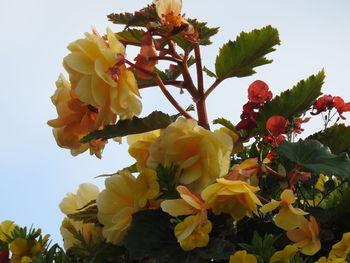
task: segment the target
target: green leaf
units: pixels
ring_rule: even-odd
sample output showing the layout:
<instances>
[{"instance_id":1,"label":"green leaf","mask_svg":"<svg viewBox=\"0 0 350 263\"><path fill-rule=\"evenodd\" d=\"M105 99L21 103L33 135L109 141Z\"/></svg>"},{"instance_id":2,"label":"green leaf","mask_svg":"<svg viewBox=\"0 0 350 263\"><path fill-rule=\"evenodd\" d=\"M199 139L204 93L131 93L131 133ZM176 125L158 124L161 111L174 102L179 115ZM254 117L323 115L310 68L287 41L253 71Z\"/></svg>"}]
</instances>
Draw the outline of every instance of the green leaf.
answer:
<instances>
[{"instance_id":1,"label":"green leaf","mask_svg":"<svg viewBox=\"0 0 350 263\"><path fill-rule=\"evenodd\" d=\"M330 148L331 151L335 154L339 154L343 152L345 152L350 153L350 126L346 126L343 124L337 124L333 126L322 131L312 135L307 138L310 139L315 139L319 141L324 145Z\"/></svg>"},{"instance_id":2,"label":"green leaf","mask_svg":"<svg viewBox=\"0 0 350 263\"><path fill-rule=\"evenodd\" d=\"M212 77L217 78L216 74L207 68L205 67L204 66L203 71L210 77Z\"/></svg>"},{"instance_id":3,"label":"green leaf","mask_svg":"<svg viewBox=\"0 0 350 263\"><path fill-rule=\"evenodd\" d=\"M319 142L315 140L304 140L296 143L292 143L284 141L280 144L279 149L280 154L288 159L304 168L316 173L322 173L329 176L335 176L346 179L350 179L350 161L346 153L343 153L339 155L335 155L330 152L329 148L325 147Z\"/></svg>"},{"instance_id":4,"label":"green leaf","mask_svg":"<svg viewBox=\"0 0 350 263\"><path fill-rule=\"evenodd\" d=\"M148 23L153 21L158 21L158 16L154 7L154 5L148 5L148 6L134 13L114 13L110 14L107 16L109 20L115 24L119 24L126 25L126 27L137 26L145 27Z\"/></svg>"},{"instance_id":5,"label":"green leaf","mask_svg":"<svg viewBox=\"0 0 350 263\"><path fill-rule=\"evenodd\" d=\"M254 131L257 133L262 133L266 131L266 123L268 119L272 116L279 115L291 120L295 117L298 117L312 106L318 96L319 97L321 94L321 89L324 82L325 74L322 69L317 75L312 75L308 78L297 83L292 89L284 91L281 94L265 104L259 111L257 122L258 122L258 128Z\"/></svg>"},{"instance_id":6,"label":"green leaf","mask_svg":"<svg viewBox=\"0 0 350 263\"><path fill-rule=\"evenodd\" d=\"M141 44L141 38L145 32L144 30L136 29L129 29L116 33L115 35L118 40L122 41L126 41L131 42L137 44Z\"/></svg>"},{"instance_id":7,"label":"green leaf","mask_svg":"<svg viewBox=\"0 0 350 263\"><path fill-rule=\"evenodd\" d=\"M208 45L212 44L211 40L210 39L213 35L217 34L219 29L218 27L212 28L206 27L207 23L205 22L199 22L198 20L194 19L186 18L186 21L191 24L194 28L199 34L198 39L198 43L201 45ZM187 40L182 33L180 33L173 36L172 39L176 44L184 50L189 52L190 51L194 48L193 43Z\"/></svg>"},{"instance_id":8,"label":"green leaf","mask_svg":"<svg viewBox=\"0 0 350 263\"><path fill-rule=\"evenodd\" d=\"M237 37L235 41L230 41L221 48L217 57L215 65L216 74L219 79L224 79L232 77L243 77L252 75L256 73L253 68L271 63L272 61L265 58L265 55L275 50L273 47L280 44L278 30L270 26L265 27L260 29L256 29L248 33L243 32Z\"/></svg>"},{"instance_id":9,"label":"green leaf","mask_svg":"<svg viewBox=\"0 0 350 263\"><path fill-rule=\"evenodd\" d=\"M209 242L207 246L202 248L198 248L194 249L194 252L201 256L203 259L224 260L229 258L233 253L235 247L232 243L221 238L216 238L210 237L210 238Z\"/></svg>"},{"instance_id":10,"label":"green leaf","mask_svg":"<svg viewBox=\"0 0 350 263\"><path fill-rule=\"evenodd\" d=\"M122 137L127 135L147 132L162 128L165 128L173 122L170 116L166 114L159 111L154 111L148 116L143 118L133 117L132 119L120 120L114 125L110 125L106 126L103 130L97 130L92 132L81 139L81 143L86 143L93 139L108 139L116 137Z\"/></svg>"},{"instance_id":11,"label":"green leaf","mask_svg":"<svg viewBox=\"0 0 350 263\"><path fill-rule=\"evenodd\" d=\"M233 126L232 122L224 118L218 118L213 120L213 124L219 124L225 127L238 134L240 133L236 130L236 129L234 125Z\"/></svg>"},{"instance_id":12,"label":"green leaf","mask_svg":"<svg viewBox=\"0 0 350 263\"><path fill-rule=\"evenodd\" d=\"M96 205L92 206L91 206L77 213L67 215L68 217L69 218L75 221L82 221L85 223L98 223L97 214L98 210Z\"/></svg>"},{"instance_id":13,"label":"green leaf","mask_svg":"<svg viewBox=\"0 0 350 263\"><path fill-rule=\"evenodd\" d=\"M160 199L175 199L179 198L179 194L176 189L177 185L176 181L176 177L179 166L177 165L172 165L168 167L166 167L161 164L157 166L156 171L160 188L161 193L163 193L157 198Z\"/></svg>"}]
</instances>

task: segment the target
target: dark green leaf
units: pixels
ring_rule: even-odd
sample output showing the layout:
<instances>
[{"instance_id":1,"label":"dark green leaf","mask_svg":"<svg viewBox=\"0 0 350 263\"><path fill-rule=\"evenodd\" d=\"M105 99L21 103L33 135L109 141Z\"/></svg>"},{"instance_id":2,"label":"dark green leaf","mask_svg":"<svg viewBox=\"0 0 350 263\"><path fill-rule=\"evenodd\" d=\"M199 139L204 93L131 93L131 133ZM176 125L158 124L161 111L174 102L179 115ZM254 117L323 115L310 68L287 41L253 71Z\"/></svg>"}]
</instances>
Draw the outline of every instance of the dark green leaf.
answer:
<instances>
[{"instance_id":1,"label":"dark green leaf","mask_svg":"<svg viewBox=\"0 0 350 263\"><path fill-rule=\"evenodd\" d=\"M148 5L148 6L134 13L114 13L110 14L107 16L109 20L115 24L122 24L127 26L125 27L138 26L144 27L146 26L148 22L154 21L158 21L158 16L154 7L154 5Z\"/></svg>"},{"instance_id":2,"label":"dark green leaf","mask_svg":"<svg viewBox=\"0 0 350 263\"><path fill-rule=\"evenodd\" d=\"M280 44L278 30L270 26L268 26L261 29L256 29L248 33L243 32L237 37L235 41L230 41L221 48L217 57L215 65L216 74L219 79L224 79L232 77L242 77L249 76L255 73L254 68L263 65L273 62L263 57L270 52L275 51L274 46Z\"/></svg>"},{"instance_id":3,"label":"dark green leaf","mask_svg":"<svg viewBox=\"0 0 350 263\"><path fill-rule=\"evenodd\" d=\"M92 206L91 206L77 213L67 215L69 216L67 217L75 221L82 221L85 223L98 223L97 216L97 214L98 210L96 205Z\"/></svg>"},{"instance_id":4,"label":"dark green leaf","mask_svg":"<svg viewBox=\"0 0 350 263\"><path fill-rule=\"evenodd\" d=\"M314 207L310 206L308 210L309 210L310 214L316 218L317 222L318 222L321 224L325 224L332 220L332 219L335 215L335 208L324 209L320 207ZM316 203L317 205L317 202Z\"/></svg>"},{"instance_id":5,"label":"dark green leaf","mask_svg":"<svg viewBox=\"0 0 350 263\"><path fill-rule=\"evenodd\" d=\"M203 71L210 77L212 77L217 78L216 74L205 67L204 66Z\"/></svg>"},{"instance_id":6,"label":"dark green leaf","mask_svg":"<svg viewBox=\"0 0 350 263\"><path fill-rule=\"evenodd\" d=\"M232 122L224 118L218 118L213 120L213 124L219 124L225 127L238 134L240 133L236 130L236 129L234 125L233 126Z\"/></svg>"},{"instance_id":7,"label":"dark green leaf","mask_svg":"<svg viewBox=\"0 0 350 263\"><path fill-rule=\"evenodd\" d=\"M202 248L198 248L194 249L194 252L201 256L203 259L224 260L229 258L233 253L234 249L234 245L230 242L220 238L215 238L211 237L209 242L207 246Z\"/></svg>"},{"instance_id":8,"label":"dark green leaf","mask_svg":"<svg viewBox=\"0 0 350 263\"><path fill-rule=\"evenodd\" d=\"M324 81L325 75L323 70L316 75L312 75L307 80L303 80L298 83L291 89L283 92L272 100L268 102L260 109L257 121L258 123L258 129L254 132L261 133L265 132L266 128L266 123L268 119L272 116L279 115L284 117L290 120L295 117L298 117L312 106L318 96L321 95L321 89Z\"/></svg>"},{"instance_id":9,"label":"dark green leaf","mask_svg":"<svg viewBox=\"0 0 350 263\"><path fill-rule=\"evenodd\" d=\"M325 147L319 142L315 140L307 140L303 141L300 141L296 143L292 143L284 141L280 144L279 149L280 154L288 159L304 168L316 173L322 173L329 176L337 176L346 179L350 179L350 161L347 154L343 153L339 155L335 155L330 152L329 148Z\"/></svg>"},{"instance_id":10,"label":"dark green leaf","mask_svg":"<svg viewBox=\"0 0 350 263\"><path fill-rule=\"evenodd\" d=\"M131 42L137 44L141 44L141 38L145 32L144 30L134 29L129 29L116 33L115 35L118 40L122 41L126 41Z\"/></svg>"},{"instance_id":11,"label":"dark green leaf","mask_svg":"<svg viewBox=\"0 0 350 263\"><path fill-rule=\"evenodd\" d=\"M176 177L179 166L177 165L172 165L168 167L166 167L160 164L156 169L156 171L160 188L161 193L163 193L157 198L160 199L175 199L179 198L179 194L176 189L177 186Z\"/></svg>"},{"instance_id":12,"label":"dark green leaf","mask_svg":"<svg viewBox=\"0 0 350 263\"><path fill-rule=\"evenodd\" d=\"M330 148L331 151L335 154L339 154L343 152L345 152L350 153L350 126L346 126L343 124L337 124L333 126L322 131L312 135L307 138L310 139L315 139L319 141L326 146Z\"/></svg>"},{"instance_id":13,"label":"dark green leaf","mask_svg":"<svg viewBox=\"0 0 350 263\"><path fill-rule=\"evenodd\" d=\"M81 139L81 143L86 143L93 139L108 139L116 137L122 137L127 135L134 134L142 133L162 128L165 128L173 122L170 116L166 114L159 111L154 111L148 116L143 118L133 117L132 119L120 120L114 125L110 125L106 126L103 130L97 130L89 134Z\"/></svg>"}]
</instances>

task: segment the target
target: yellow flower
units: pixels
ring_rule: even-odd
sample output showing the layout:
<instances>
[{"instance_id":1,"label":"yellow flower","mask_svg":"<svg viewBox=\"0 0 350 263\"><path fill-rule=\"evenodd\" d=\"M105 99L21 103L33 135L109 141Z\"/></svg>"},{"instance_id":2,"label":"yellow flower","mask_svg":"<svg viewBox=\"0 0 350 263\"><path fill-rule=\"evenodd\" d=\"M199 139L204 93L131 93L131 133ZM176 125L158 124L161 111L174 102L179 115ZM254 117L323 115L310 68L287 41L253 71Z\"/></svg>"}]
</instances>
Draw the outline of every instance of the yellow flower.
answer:
<instances>
[{"instance_id":1,"label":"yellow flower","mask_svg":"<svg viewBox=\"0 0 350 263\"><path fill-rule=\"evenodd\" d=\"M291 230L287 231L287 237L292 241L296 243L295 245L300 248L300 252L306 255L313 255L319 251L321 247L321 244L319 238L319 228L317 223L314 217L310 215L310 221L309 221L303 217L298 228Z\"/></svg>"},{"instance_id":2,"label":"yellow flower","mask_svg":"<svg viewBox=\"0 0 350 263\"><path fill-rule=\"evenodd\" d=\"M111 30L107 27L107 38L106 42L95 30L93 34L85 33L85 38L77 40L71 43L67 48L72 52L64 58L63 64L69 74L69 77L72 84L72 88L79 98L82 101L97 108L101 108L97 122L97 127L105 123L108 118L112 113L119 115L121 119L131 118L136 115L139 115L141 111L141 104L138 98L139 92L136 80L132 72L126 69L123 60L125 53L125 48L117 39Z\"/></svg>"},{"instance_id":3,"label":"yellow flower","mask_svg":"<svg viewBox=\"0 0 350 263\"><path fill-rule=\"evenodd\" d=\"M255 256L251 254L247 254L247 251L243 250L244 251L236 251L230 258L230 259L229 263L257 263L257 260Z\"/></svg>"},{"instance_id":4,"label":"yellow flower","mask_svg":"<svg viewBox=\"0 0 350 263\"><path fill-rule=\"evenodd\" d=\"M140 174L137 178L135 184L135 188L136 198L140 207L145 207L146 204L148 200L151 200L156 198L159 194L159 185L157 181L157 175L155 171L151 169L146 168L142 170Z\"/></svg>"},{"instance_id":5,"label":"yellow flower","mask_svg":"<svg viewBox=\"0 0 350 263\"><path fill-rule=\"evenodd\" d=\"M325 191L324 185L326 181L327 182L329 179L329 178L323 174L320 174L318 179L315 185L315 188L321 191Z\"/></svg>"},{"instance_id":6,"label":"yellow flower","mask_svg":"<svg viewBox=\"0 0 350 263\"><path fill-rule=\"evenodd\" d=\"M222 127L216 131L219 131L224 132L228 134L231 138L233 142L233 146L232 151L233 154L238 153L240 153L243 149L243 144L241 140L240 139L239 135L237 134L233 131L225 127Z\"/></svg>"},{"instance_id":7,"label":"yellow flower","mask_svg":"<svg viewBox=\"0 0 350 263\"><path fill-rule=\"evenodd\" d=\"M271 202L265 205L261 208L261 212L266 213L272 211L280 206L281 208L277 214L274 219L275 224L279 227L285 230L290 230L295 228L299 226L301 222L304 218L303 215L309 214L298 208L294 208L292 205L296 199L294 195L292 190L286 189L280 194L281 201L272 200Z\"/></svg>"},{"instance_id":8,"label":"yellow flower","mask_svg":"<svg viewBox=\"0 0 350 263\"><path fill-rule=\"evenodd\" d=\"M123 171L110 177L105 180L105 185L106 189L101 192L97 198L98 216L99 222L104 225L103 230L103 235L108 242L118 245L121 245L125 236L131 225L132 215L139 210L136 197L135 188L136 179L128 171Z\"/></svg>"},{"instance_id":9,"label":"yellow flower","mask_svg":"<svg viewBox=\"0 0 350 263\"><path fill-rule=\"evenodd\" d=\"M53 133L57 143L61 147L70 149L73 156L77 155L89 149L91 155L94 154L101 159L101 153L106 143L104 140L93 140L89 143L83 144L80 141L81 138L96 129L96 122L98 113L98 109L81 101L74 93L71 89L70 83L66 80L64 76L60 75L56 83L57 89L51 99L57 110L58 118L48 121L48 125L54 128ZM115 121L115 116L111 115L108 123Z\"/></svg>"},{"instance_id":10,"label":"yellow flower","mask_svg":"<svg viewBox=\"0 0 350 263\"><path fill-rule=\"evenodd\" d=\"M82 247L81 241L76 239L74 235L81 234L85 242L91 246L95 246L99 244L103 241L102 228L97 226L93 223L84 223L81 221L75 221L68 218L65 218L62 222L60 229L61 234L63 238L64 243L64 247L66 250L73 246Z\"/></svg>"},{"instance_id":11,"label":"yellow flower","mask_svg":"<svg viewBox=\"0 0 350 263\"><path fill-rule=\"evenodd\" d=\"M329 258L331 259L340 258L346 258L350 251L350 232L348 232L343 234L341 241L340 241L332 246L332 248L329 254Z\"/></svg>"},{"instance_id":12,"label":"yellow flower","mask_svg":"<svg viewBox=\"0 0 350 263\"><path fill-rule=\"evenodd\" d=\"M293 258L298 251L299 250L297 246L295 245L287 245L283 250L275 252L272 256L269 262L270 263L290 263L290 260L293 259Z\"/></svg>"},{"instance_id":13,"label":"yellow flower","mask_svg":"<svg viewBox=\"0 0 350 263\"><path fill-rule=\"evenodd\" d=\"M209 240L209 234L212 228L211 222L208 219L205 224L201 225L200 222L200 215L199 214L186 217L184 221L176 225L175 230L174 228L175 235L183 250L188 251L193 249L197 247L204 247L208 244Z\"/></svg>"},{"instance_id":14,"label":"yellow flower","mask_svg":"<svg viewBox=\"0 0 350 263\"><path fill-rule=\"evenodd\" d=\"M222 132L211 132L197 125L195 120L179 118L177 121L168 126L149 148L150 155L147 161L147 167L154 169L160 164L167 166L175 164L179 165L179 184L186 185L192 192L199 192L212 182L217 178L226 175L228 171L230 163L230 155L232 148L232 140L228 135Z\"/></svg>"},{"instance_id":15,"label":"yellow flower","mask_svg":"<svg viewBox=\"0 0 350 263\"><path fill-rule=\"evenodd\" d=\"M42 249L39 243L35 240L27 240L23 238L16 238L15 240L11 242L9 246L9 250L11 251L12 255L10 262L13 263L27 263L32 262L32 259L39 255Z\"/></svg>"},{"instance_id":16,"label":"yellow flower","mask_svg":"<svg viewBox=\"0 0 350 263\"><path fill-rule=\"evenodd\" d=\"M236 181L228 180L224 178L219 178L216 183L210 185L202 191L201 195L207 207L212 209L213 213L217 215L221 213L225 213L229 214L237 221L241 220L244 216L252 217L254 212L258 216L257 205L262 205L260 201L254 193L258 191L260 188L252 186L245 182L236 180Z\"/></svg>"},{"instance_id":17,"label":"yellow flower","mask_svg":"<svg viewBox=\"0 0 350 263\"><path fill-rule=\"evenodd\" d=\"M158 138L160 134L160 130L155 130L153 131L139 134L131 135L127 136L127 141L129 145L129 154L136 159L138 168L141 170L142 168L146 167L146 163L149 156L149 148L154 141Z\"/></svg>"},{"instance_id":18,"label":"yellow flower","mask_svg":"<svg viewBox=\"0 0 350 263\"><path fill-rule=\"evenodd\" d=\"M65 198L63 199L59 205L60 208L62 212L63 213L67 215L69 214L73 214L79 212L79 209L83 208L85 206L90 202L96 199L99 193L99 189L96 185L89 183L82 183L84 184L80 184L76 194L71 193L67 193Z\"/></svg>"},{"instance_id":19,"label":"yellow flower","mask_svg":"<svg viewBox=\"0 0 350 263\"><path fill-rule=\"evenodd\" d=\"M348 262L345 258L329 259L325 258L327 257L323 257L319 258L316 262L313 263L348 263Z\"/></svg>"},{"instance_id":20,"label":"yellow flower","mask_svg":"<svg viewBox=\"0 0 350 263\"><path fill-rule=\"evenodd\" d=\"M231 171L226 177L227 179L234 180L238 180L245 181L251 185L256 186L258 186L259 182L257 175L260 169L260 166L257 158L249 158L251 159L247 159L241 163L233 166Z\"/></svg>"},{"instance_id":21,"label":"yellow flower","mask_svg":"<svg viewBox=\"0 0 350 263\"><path fill-rule=\"evenodd\" d=\"M16 226L13 221L7 220L6 220L0 223L0 240L4 242L7 242L7 236L11 237L11 234L14 229Z\"/></svg>"}]
</instances>

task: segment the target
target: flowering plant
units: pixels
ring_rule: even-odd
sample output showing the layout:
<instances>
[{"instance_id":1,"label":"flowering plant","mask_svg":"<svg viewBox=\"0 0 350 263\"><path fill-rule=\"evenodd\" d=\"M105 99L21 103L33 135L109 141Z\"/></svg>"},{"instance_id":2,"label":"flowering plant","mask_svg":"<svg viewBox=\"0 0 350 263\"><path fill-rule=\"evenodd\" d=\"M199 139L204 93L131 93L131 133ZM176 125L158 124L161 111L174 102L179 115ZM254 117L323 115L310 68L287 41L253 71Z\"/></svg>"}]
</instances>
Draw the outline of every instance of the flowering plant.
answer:
<instances>
[{"instance_id":1,"label":"flowering plant","mask_svg":"<svg viewBox=\"0 0 350 263\"><path fill-rule=\"evenodd\" d=\"M68 193L60 204L61 211L66 215L60 228L64 243L64 249L48 243L49 236L42 236L40 230L22 228L9 221L0 223L0 262L170 262L277 262L348 262L350 251L350 224L347 219L350 214L348 203L350 199L350 161L347 154L350 150L350 127L338 123L350 109L350 103L337 96L323 95L321 91L325 75L323 70L296 84L293 88L275 96L263 80L255 80L248 88L248 100L243 107L239 123L235 124L224 118L215 119L212 123L221 126L216 130L211 129L206 110L206 99L226 78L253 76L256 67L271 63L265 56L274 50L280 43L278 31L270 26L241 33L236 39L223 45L215 61L215 71L202 66L201 47L210 45L212 36L218 33L218 28L209 28L206 23L185 17L181 12L182 0L155 0L152 4L134 13L112 14L108 16L113 23L126 26L123 31L115 32L108 28L105 35L101 35L94 29L68 46L70 53L62 60L69 77L60 74L52 101L56 105L58 117L48 122L59 147L70 149L72 156L88 151L100 159L109 138L120 142L126 136L130 154L136 162L105 178L105 189L101 191L93 184L81 184L76 193ZM144 117L138 117L142 110L140 89L158 87L179 113L171 116L157 110ZM324 126L320 131L303 139L296 139L304 130L302 125L315 115L322 115ZM184 109L168 90L169 85L192 97L194 105ZM126 57L126 49L137 46L138 53L133 61ZM203 73L213 78L212 84L205 89ZM190 115L196 109L197 118ZM195 68L195 79L191 67Z\"/></svg>"}]
</instances>

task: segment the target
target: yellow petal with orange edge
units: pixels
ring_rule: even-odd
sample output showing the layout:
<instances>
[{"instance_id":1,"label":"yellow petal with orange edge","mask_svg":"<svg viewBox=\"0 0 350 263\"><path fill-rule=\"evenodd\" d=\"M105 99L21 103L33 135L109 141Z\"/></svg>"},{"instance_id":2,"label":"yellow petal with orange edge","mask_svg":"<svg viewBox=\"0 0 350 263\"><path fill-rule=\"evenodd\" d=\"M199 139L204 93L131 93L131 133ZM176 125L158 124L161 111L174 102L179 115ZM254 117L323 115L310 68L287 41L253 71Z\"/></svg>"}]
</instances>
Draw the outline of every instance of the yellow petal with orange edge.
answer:
<instances>
[{"instance_id":1,"label":"yellow petal with orange edge","mask_svg":"<svg viewBox=\"0 0 350 263\"><path fill-rule=\"evenodd\" d=\"M180 195L182 199L186 201L189 205L196 209L200 210L203 206L203 204L201 200L195 195L189 191L187 187L183 186L179 186L176 188Z\"/></svg>"},{"instance_id":2,"label":"yellow petal with orange edge","mask_svg":"<svg viewBox=\"0 0 350 263\"><path fill-rule=\"evenodd\" d=\"M287 202L289 204L290 204L294 203L296 199L292 190L288 189L284 190L281 194L281 196L280 196L282 201Z\"/></svg>"},{"instance_id":3,"label":"yellow petal with orange edge","mask_svg":"<svg viewBox=\"0 0 350 263\"><path fill-rule=\"evenodd\" d=\"M260 210L262 213L266 213L274 210L278 207L279 207L280 203L281 203L280 201L272 200L272 201L266 204L260 208Z\"/></svg>"},{"instance_id":4,"label":"yellow petal with orange edge","mask_svg":"<svg viewBox=\"0 0 350 263\"><path fill-rule=\"evenodd\" d=\"M303 217L301 215L297 215L293 213L286 207L282 207L281 209L275 217L274 220L275 224L279 227L285 230L290 230L295 228L299 226L301 221Z\"/></svg>"},{"instance_id":5,"label":"yellow petal with orange edge","mask_svg":"<svg viewBox=\"0 0 350 263\"><path fill-rule=\"evenodd\" d=\"M193 214L194 210L193 209L185 200L181 199L176 199L174 200L166 200L161 203L161 207L163 211L175 217L183 215L186 215Z\"/></svg>"}]
</instances>

